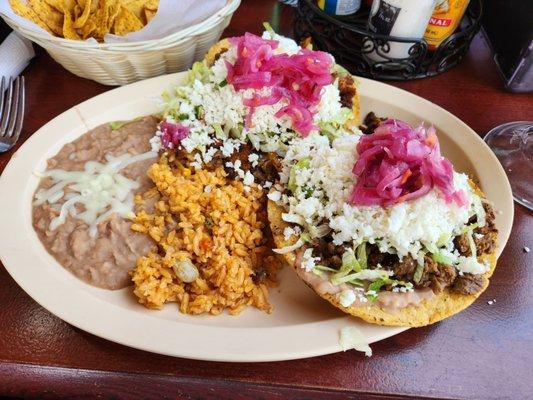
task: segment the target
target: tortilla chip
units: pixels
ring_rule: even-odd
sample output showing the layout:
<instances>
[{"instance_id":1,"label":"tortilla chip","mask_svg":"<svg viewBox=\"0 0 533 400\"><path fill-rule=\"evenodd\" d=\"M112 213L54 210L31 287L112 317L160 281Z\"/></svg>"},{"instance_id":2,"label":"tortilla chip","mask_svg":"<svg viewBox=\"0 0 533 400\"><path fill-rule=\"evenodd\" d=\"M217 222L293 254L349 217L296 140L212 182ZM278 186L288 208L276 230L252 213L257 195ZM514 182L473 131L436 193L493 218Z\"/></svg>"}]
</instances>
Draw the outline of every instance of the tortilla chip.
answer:
<instances>
[{"instance_id":1,"label":"tortilla chip","mask_svg":"<svg viewBox=\"0 0 533 400\"><path fill-rule=\"evenodd\" d=\"M93 22L96 26L96 27L92 34L93 37L102 42L104 37L109 31L107 24L108 23L110 7L116 2L109 0L99 0L99 7L94 15L96 16Z\"/></svg>"},{"instance_id":2,"label":"tortilla chip","mask_svg":"<svg viewBox=\"0 0 533 400\"><path fill-rule=\"evenodd\" d=\"M144 10L144 16L145 24L148 24L155 16L157 12L157 10L153 10L146 8Z\"/></svg>"},{"instance_id":3,"label":"tortilla chip","mask_svg":"<svg viewBox=\"0 0 533 400\"><path fill-rule=\"evenodd\" d=\"M77 5L75 7L82 11L82 13L76 17L76 19L73 24L74 28L81 28L86 24L91 13L91 5L92 1L98 2L97 1L99 0L85 0L85 2L79 2L83 4Z\"/></svg>"},{"instance_id":4,"label":"tortilla chip","mask_svg":"<svg viewBox=\"0 0 533 400\"><path fill-rule=\"evenodd\" d=\"M474 295L466 295L452 292L447 289L428 300L423 300L419 305L406 307L393 314L389 313L378 306L360 306L343 307L336 296L329 294L317 294L344 312L360 318L367 322L380 325L393 326L419 327L435 323L451 316L463 310L472 304L488 286L488 280L480 292ZM283 208L269 200L267 205L268 217L276 246L280 248L293 244L296 240L295 236L286 241L283 232L285 228L290 225L282 219ZM482 255L482 260L490 264L490 269L484 274L486 278L490 278L496 266L496 254ZM293 252L283 255L284 261L296 269L296 256ZM471 184L479 195L484 196L480 189L471 181Z\"/></svg>"},{"instance_id":5,"label":"tortilla chip","mask_svg":"<svg viewBox=\"0 0 533 400\"><path fill-rule=\"evenodd\" d=\"M148 9L153 11L157 11L159 4L159 0L148 0L144 6L145 9Z\"/></svg>"},{"instance_id":6,"label":"tortilla chip","mask_svg":"<svg viewBox=\"0 0 533 400\"><path fill-rule=\"evenodd\" d=\"M211 47L206 54L205 58L206 62L209 66L213 65L220 55L221 54L228 50L231 46L231 45L228 39L223 39Z\"/></svg>"},{"instance_id":7,"label":"tortilla chip","mask_svg":"<svg viewBox=\"0 0 533 400\"><path fill-rule=\"evenodd\" d=\"M127 7L121 6L118 14L115 20L113 27L113 32L118 35L125 35L128 33L137 31L143 28L143 24Z\"/></svg>"},{"instance_id":8,"label":"tortilla chip","mask_svg":"<svg viewBox=\"0 0 533 400\"><path fill-rule=\"evenodd\" d=\"M64 20L63 25L63 36L65 39L80 40L80 36L74 27L74 22L71 13L65 8Z\"/></svg>"},{"instance_id":9,"label":"tortilla chip","mask_svg":"<svg viewBox=\"0 0 533 400\"><path fill-rule=\"evenodd\" d=\"M84 24L82 28L76 30L83 40L84 40L92 36L94 31L96 30L96 25L94 21L94 19L89 18L89 20Z\"/></svg>"},{"instance_id":10,"label":"tortilla chip","mask_svg":"<svg viewBox=\"0 0 533 400\"><path fill-rule=\"evenodd\" d=\"M107 25L108 32L110 32L120 11L121 7L121 6L120 2L115 2L117 3L112 4L109 10L109 13Z\"/></svg>"},{"instance_id":11,"label":"tortilla chip","mask_svg":"<svg viewBox=\"0 0 533 400\"><path fill-rule=\"evenodd\" d=\"M20 16L29 20L41 27L43 29L52 34L53 33L46 23L42 20L36 12L26 4L25 4L20 0L9 0L10 5L15 13Z\"/></svg>"},{"instance_id":12,"label":"tortilla chip","mask_svg":"<svg viewBox=\"0 0 533 400\"><path fill-rule=\"evenodd\" d=\"M27 0L27 4L39 17L48 27L50 31L57 35L61 36L63 29L63 13L55 8L51 6L43 0Z\"/></svg>"},{"instance_id":13,"label":"tortilla chip","mask_svg":"<svg viewBox=\"0 0 533 400\"><path fill-rule=\"evenodd\" d=\"M145 7L146 0L123 0L122 3L124 7L125 7L131 12L141 21L144 17L144 13L143 11Z\"/></svg>"}]
</instances>

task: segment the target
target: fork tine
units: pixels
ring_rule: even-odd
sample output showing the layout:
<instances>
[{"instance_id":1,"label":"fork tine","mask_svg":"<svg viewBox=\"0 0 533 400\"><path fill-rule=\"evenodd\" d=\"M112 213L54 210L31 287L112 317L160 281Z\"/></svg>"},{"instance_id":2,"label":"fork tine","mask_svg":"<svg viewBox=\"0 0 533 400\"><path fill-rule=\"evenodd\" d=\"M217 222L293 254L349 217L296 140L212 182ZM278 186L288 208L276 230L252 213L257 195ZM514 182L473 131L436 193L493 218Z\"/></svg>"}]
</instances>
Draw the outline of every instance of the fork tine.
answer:
<instances>
[{"instance_id":1,"label":"fork tine","mask_svg":"<svg viewBox=\"0 0 533 400\"><path fill-rule=\"evenodd\" d=\"M17 113L18 113L20 98L20 79L17 77L13 83L13 94L12 101L10 107L9 119L8 121L7 128L5 133L5 137L10 138L13 136L15 130L16 124L18 117Z\"/></svg>"},{"instance_id":2,"label":"fork tine","mask_svg":"<svg viewBox=\"0 0 533 400\"><path fill-rule=\"evenodd\" d=\"M18 105L16 113L17 115L15 119L15 124L14 131L12 135L13 142L16 142L18 139L22 129L24 116L25 112L25 81L24 76L20 77L18 96Z\"/></svg>"},{"instance_id":3,"label":"fork tine","mask_svg":"<svg viewBox=\"0 0 533 400\"><path fill-rule=\"evenodd\" d=\"M3 106L3 111L0 120L0 137L5 136L6 132L6 128L10 118L11 107L10 106L12 101L13 93L13 79L10 77L7 95L4 97L5 103Z\"/></svg>"},{"instance_id":4,"label":"fork tine","mask_svg":"<svg viewBox=\"0 0 533 400\"><path fill-rule=\"evenodd\" d=\"M4 104L4 99L5 83L5 79L2 75L0 82L0 124L2 120L2 119Z\"/></svg>"}]
</instances>

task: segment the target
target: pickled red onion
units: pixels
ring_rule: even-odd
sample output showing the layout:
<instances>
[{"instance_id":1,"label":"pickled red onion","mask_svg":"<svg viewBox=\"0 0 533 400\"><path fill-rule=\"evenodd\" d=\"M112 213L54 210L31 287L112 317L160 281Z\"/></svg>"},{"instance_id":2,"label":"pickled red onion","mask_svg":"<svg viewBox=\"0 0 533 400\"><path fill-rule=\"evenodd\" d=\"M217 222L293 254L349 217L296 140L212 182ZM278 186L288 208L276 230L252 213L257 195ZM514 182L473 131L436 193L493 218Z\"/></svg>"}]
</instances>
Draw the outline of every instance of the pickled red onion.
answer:
<instances>
[{"instance_id":1,"label":"pickled red onion","mask_svg":"<svg viewBox=\"0 0 533 400\"><path fill-rule=\"evenodd\" d=\"M175 123L164 121L159 124L159 129L161 132L161 141L164 147L168 149L172 149L176 147L181 141L187 137L190 131L189 127L186 126L179 123Z\"/></svg>"},{"instance_id":2,"label":"pickled red onion","mask_svg":"<svg viewBox=\"0 0 533 400\"><path fill-rule=\"evenodd\" d=\"M245 127L250 128L255 108L264 105L273 105L284 99L288 103L277 112L276 117L286 116L290 118L293 128L305 137L313 130L317 128L313 123L313 116L320 101L320 95L323 87L332 83L333 79L330 71L333 64L332 57L327 53L305 49L301 49L298 53L293 55L283 54L275 54L274 50L278 47L278 41L264 39L246 32L244 36L231 38L230 42L237 48L237 58L234 64L225 62L228 73L226 80L238 91L253 89L271 88L270 94L266 96L255 94L250 98L244 99L244 105L249 106L250 110L245 120Z\"/></svg>"},{"instance_id":3,"label":"pickled red onion","mask_svg":"<svg viewBox=\"0 0 533 400\"><path fill-rule=\"evenodd\" d=\"M353 168L353 172L358 179L349 200L352 204L368 206L375 205L386 206L418 198L428 193L432 188L437 187L442 193L446 202L454 202L460 206L467 205L467 200L465 194L462 190L456 191L453 184L453 167L450 161L442 157L438 140L433 127L426 129L422 126L414 129L406 123L399 120L389 119L380 124L373 134L363 136L357 146L358 159Z\"/></svg>"}]
</instances>

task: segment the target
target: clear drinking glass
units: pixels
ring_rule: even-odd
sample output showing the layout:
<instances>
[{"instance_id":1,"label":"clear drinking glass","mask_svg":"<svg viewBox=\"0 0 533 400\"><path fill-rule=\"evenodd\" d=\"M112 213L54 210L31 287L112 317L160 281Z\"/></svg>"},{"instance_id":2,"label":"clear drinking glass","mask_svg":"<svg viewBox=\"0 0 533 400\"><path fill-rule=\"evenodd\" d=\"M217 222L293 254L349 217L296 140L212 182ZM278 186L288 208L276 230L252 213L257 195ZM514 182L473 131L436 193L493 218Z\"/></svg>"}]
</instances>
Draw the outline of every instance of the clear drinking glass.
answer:
<instances>
[{"instance_id":1,"label":"clear drinking glass","mask_svg":"<svg viewBox=\"0 0 533 400\"><path fill-rule=\"evenodd\" d=\"M497 126L487 133L484 139L495 154L499 160L507 174L511 185L515 201L523 205L533 211L533 121L516 121Z\"/></svg>"}]
</instances>

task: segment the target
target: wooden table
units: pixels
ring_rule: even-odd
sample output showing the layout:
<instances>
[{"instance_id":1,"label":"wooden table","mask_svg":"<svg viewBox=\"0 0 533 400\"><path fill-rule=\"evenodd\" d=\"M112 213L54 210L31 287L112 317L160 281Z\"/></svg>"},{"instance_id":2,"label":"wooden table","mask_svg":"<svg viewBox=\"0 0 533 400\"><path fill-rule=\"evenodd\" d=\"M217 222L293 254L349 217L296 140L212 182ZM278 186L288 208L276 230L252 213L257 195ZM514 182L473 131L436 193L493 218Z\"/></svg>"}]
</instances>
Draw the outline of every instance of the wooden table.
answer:
<instances>
[{"instance_id":1,"label":"wooden table","mask_svg":"<svg viewBox=\"0 0 533 400\"><path fill-rule=\"evenodd\" d=\"M517 204L511 238L501 257L490 287L472 307L456 316L433 326L411 330L373 345L374 354L370 359L354 351L289 362L235 364L194 361L151 354L118 345L76 329L47 312L26 295L10 277L4 268L0 268L0 396L55 398L73 397L133 398L270 399L298 398L302 399L397 398L406 396L436 398L524 399L533 397L533 253L524 253L523 246L533 247L533 219L531 213ZM393 84L433 101L456 115L482 135L492 127L508 121L533 119L533 96L505 93L484 39L477 37L465 61L453 70L435 78ZM110 89L70 74L42 53L25 72L27 83L27 118L20 143L53 117L82 101ZM276 0L245 0L224 35L238 35L246 31L260 32L262 21L271 19ZM281 16L281 32L290 35L291 10L283 9ZM0 155L0 172L14 153L11 152ZM486 302L496 298L493 306ZM17 229L4 226L0 229Z\"/></svg>"}]
</instances>

